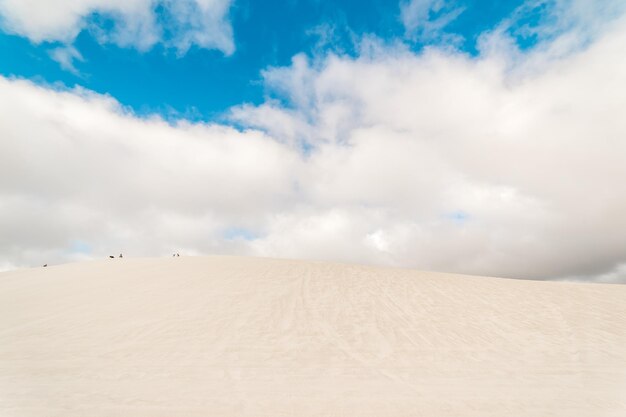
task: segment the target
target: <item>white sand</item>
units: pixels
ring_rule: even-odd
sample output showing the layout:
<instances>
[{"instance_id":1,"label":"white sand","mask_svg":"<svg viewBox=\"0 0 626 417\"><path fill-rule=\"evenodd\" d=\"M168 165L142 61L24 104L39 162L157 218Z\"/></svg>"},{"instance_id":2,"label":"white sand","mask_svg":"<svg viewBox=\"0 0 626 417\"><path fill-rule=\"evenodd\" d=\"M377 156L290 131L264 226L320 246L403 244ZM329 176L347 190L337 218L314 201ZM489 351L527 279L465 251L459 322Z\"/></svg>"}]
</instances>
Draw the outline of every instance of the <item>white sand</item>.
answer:
<instances>
[{"instance_id":1,"label":"white sand","mask_svg":"<svg viewBox=\"0 0 626 417\"><path fill-rule=\"evenodd\" d=\"M554 283L486 278L334 264L231 257L178 258L172 259L119 259L0 273L0 417L233 416L448 416L547 417L551 416L626 417L626 286Z\"/></svg>"}]
</instances>

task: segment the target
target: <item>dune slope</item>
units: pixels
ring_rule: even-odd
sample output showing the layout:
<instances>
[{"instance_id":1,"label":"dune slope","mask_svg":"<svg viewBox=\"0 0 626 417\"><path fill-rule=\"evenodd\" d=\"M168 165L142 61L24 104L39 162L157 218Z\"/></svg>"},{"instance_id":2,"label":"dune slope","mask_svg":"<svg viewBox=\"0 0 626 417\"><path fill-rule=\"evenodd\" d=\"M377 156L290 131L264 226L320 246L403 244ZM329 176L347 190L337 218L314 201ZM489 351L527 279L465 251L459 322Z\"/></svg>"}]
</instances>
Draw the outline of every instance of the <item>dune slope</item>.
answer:
<instances>
[{"instance_id":1,"label":"dune slope","mask_svg":"<svg viewBox=\"0 0 626 417\"><path fill-rule=\"evenodd\" d=\"M323 263L232 257L185 257L165 259L117 259L0 273L0 417L229 416L509 416L611 416L626 416L626 286L535 282Z\"/></svg>"}]
</instances>

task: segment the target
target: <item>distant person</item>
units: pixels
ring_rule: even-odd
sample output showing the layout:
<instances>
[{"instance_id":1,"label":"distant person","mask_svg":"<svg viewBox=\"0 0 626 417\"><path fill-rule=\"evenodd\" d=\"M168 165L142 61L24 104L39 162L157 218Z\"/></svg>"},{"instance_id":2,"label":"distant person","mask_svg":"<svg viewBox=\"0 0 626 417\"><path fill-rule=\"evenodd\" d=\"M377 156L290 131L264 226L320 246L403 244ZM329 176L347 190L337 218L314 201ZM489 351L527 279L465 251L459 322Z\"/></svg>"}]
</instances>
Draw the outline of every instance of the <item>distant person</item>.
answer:
<instances>
[{"instance_id":1,"label":"distant person","mask_svg":"<svg viewBox=\"0 0 626 417\"><path fill-rule=\"evenodd\" d=\"M123 256L120 252L119 258L123 258Z\"/></svg>"},{"instance_id":2,"label":"distant person","mask_svg":"<svg viewBox=\"0 0 626 417\"><path fill-rule=\"evenodd\" d=\"M181 256L177 253L176 256L179 257Z\"/></svg>"}]
</instances>

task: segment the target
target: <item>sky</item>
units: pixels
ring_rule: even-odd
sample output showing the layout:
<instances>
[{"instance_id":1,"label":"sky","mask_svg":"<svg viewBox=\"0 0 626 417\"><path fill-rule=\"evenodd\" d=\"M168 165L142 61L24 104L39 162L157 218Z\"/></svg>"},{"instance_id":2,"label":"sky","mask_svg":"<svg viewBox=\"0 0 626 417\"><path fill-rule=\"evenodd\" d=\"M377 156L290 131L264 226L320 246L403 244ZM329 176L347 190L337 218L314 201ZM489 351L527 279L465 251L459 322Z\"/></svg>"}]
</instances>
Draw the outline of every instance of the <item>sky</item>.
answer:
<instances>
[{"instance_id":1,"label":"sky","mask_svg":"<svg viewBox=\"0 0 626 417\"><path fill-rule=\"evenodd\" d=\"M109 255L152 256L228 254L326 260L517 278L626 283L626 117L626 2L622 0L577 0L461 1L447 0L353 1L293 0L260 2L247 0L0 0L0 270L101 258Z\"/></svg>"}]
</instances>

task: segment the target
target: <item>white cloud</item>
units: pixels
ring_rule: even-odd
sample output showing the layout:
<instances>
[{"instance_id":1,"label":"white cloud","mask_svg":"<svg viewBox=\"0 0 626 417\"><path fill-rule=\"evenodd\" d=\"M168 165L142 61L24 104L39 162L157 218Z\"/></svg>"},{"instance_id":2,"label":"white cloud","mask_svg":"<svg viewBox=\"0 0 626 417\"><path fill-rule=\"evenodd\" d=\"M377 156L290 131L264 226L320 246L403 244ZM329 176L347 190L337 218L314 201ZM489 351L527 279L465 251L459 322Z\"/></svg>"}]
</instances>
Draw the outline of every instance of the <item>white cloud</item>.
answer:
<instances>
[{"instance_id":1,"label":"white cloud","mask_svg":"<svg viewBox=\"0 0 626 417\"><path fill-rule=\"evenodd\" d=\"M548 279L574 277L623 283L626 258L626 187L626 118L621 116L626 105L626 24L614 24L594 36L593 42L566 55L547 54L543 48L524 53L495 47L477 58L433 47L417 55L401 47L371 44L360 58L330 55L314 61L298 55L290 67L268 69L264 74L269 91L283 100L233 108L230 115L244 131L214 124L168 123L133 116L112 99L81 90L57 91L20 80L0 79L0 253L0 265L34 265L83 258L87 247L95 258L122 251L129 256L180 253L234 253L361 262L490 275Z\"/></svg>"},{"instance_id":2,"label":"white cloud","mask_svg":"<svg viewBox=\"0 0 626 417\"><path fill-rule=\"evenodd\" d=\"M0 245L3 259L9 259L15 264L33 264L73 258L71 251L74 241L86 242L97 256L120 250L135 254L163 253L182 249L211 251L223 230L233 225L255 225L289 201L293 182L289 173L298 158L297 154L259 132L241 133L225 126L181 123L173 127L158 119L140 119L126 112L112 99L81 91L58 92L23 81L1 79L0 123L2 134L0 145Z\"/></svg>"},{"instance_id":3,"label":"white cloud","mask_svg":"<svg viewBox=\"0 0 626 417\"><path fill-rule=\"evenodd\" d=\"M235 50L232 31L228 16L231 0L58 0L52 2L45 0L0 0L0 16L3 28L7 31L27 37L33 42L56 41L70 45L83 29L90 29L101 42L109 42L125 47L135 47L141 50L147 50L160 41L167 47L176 48L180 54L184 53L193 45L203 48L218 49L229 55ZM102 19L109 19L113 24L112 29L106 29L98 23ZM164 16L157 20L156 7L162 7ZM92 19L97 14L101 19Z\"/></svg>"},{"instance_id":4,"label":"white cloud","mask_svg":"<svg viewBox=\"0 0 626 417\"><path fill-rule=\"evenodd\" d=\"M292 67L273 70L265 75L275 91L282 91L291 107L287 110L270 105L244 111L262 129L259 114L273 113L264 129L273 133L277 119L292 135L282 139L288 144L307 138L314 148L302 173L306 200L314 209L289 216L268 238L255 243L267 253L285 253L292 256L344 259L486 274L546 278L582 273L588 277L611 268L626 257L625 221L620 214L626 207L626 195L619 184L626 173L626 144L618 139L626 133L626 125L619 115L626 99L620 75L626 68L626 61L620 51L626 47L626 32L618 24L590 47L567 56L546 54L543 49L513 57L496 51L476 60L456 53L431 49L419 57L400 49L374 48L375 54L354 60L332 56L320 62L307 62L302 56L295 59ZM467 212L467 218L458 222L447 213ZM333 219L334 228L323 227ZM318 240L333 244L315 245ZM238 112L238 121L246 118Z\"/></svg>"},{"instance_id":5,"label":"white cloud","mask_svg":"<svg viewBox=\"0 0 626 417\"><path fill-rule=\"evenodd\" d=\"M228 14L231 4L231 0L195 0L191 1L165 0L163 2L170 14L169 30L174 34L170 42L182 53L186 52L193 45L203 48L218 49L227 54L232 54L235 49L231 24L228 19Z\"/></svg>"},{"instance_id":6,"label":"white cloud","mask_svg":"<svg viewBox=\"0 0 626 417\"><path fill-rule=\"evenodd\" d=\"M57 61L62 68L74 74L78 74L79 72L75 66L75 61L84 61L84 59L80 53L75 47L71 46L61 46L53 49L49 51L50 56L56 61Z\"/></svg>"},{"instance_id":7,"label":"white cloud","mask_svg":"<svg viewBox=\"0 0 626 417\"><path fill-rule=\"evenodd\" d=\"M562 57L566 57L574 52L585 48L615 26L623 23L622 17L626 11L626 3L622 0L599 0L592 2L585 0L527 0L493 30L485 33L479 38L479 46L483 53L498 47L500 53L505 53L507 49L509 54L518 52L514 46L517 42L531 44L534 51L534 59L529 60L524 56L526 66L536 65ZM529 15L535 15L532 25L527 19Z\"/></svg>"},{"instance_id":8,"label":"white cloud","mask_svg":"<svg viewBox=\"0 0 626 417\"><path fill-rule=\"evenodd\" d=\"M443 30L450 22L454 20L463 12L464 8L455 5L454 0L404 0L400 2L400 17L405 29L407 37L424 41L431 41L440 38L453 43L459 37L451 34L446 34Z\"/></svg>"}]
</instances>

